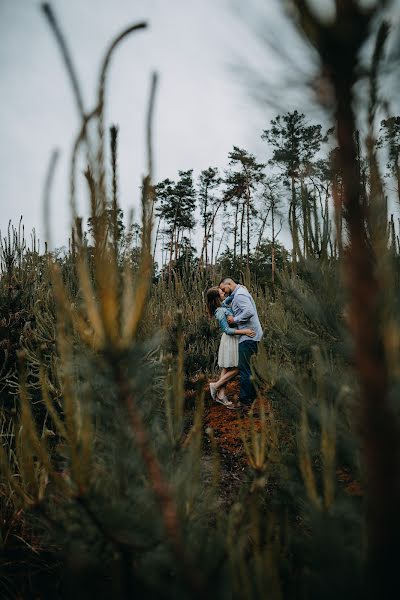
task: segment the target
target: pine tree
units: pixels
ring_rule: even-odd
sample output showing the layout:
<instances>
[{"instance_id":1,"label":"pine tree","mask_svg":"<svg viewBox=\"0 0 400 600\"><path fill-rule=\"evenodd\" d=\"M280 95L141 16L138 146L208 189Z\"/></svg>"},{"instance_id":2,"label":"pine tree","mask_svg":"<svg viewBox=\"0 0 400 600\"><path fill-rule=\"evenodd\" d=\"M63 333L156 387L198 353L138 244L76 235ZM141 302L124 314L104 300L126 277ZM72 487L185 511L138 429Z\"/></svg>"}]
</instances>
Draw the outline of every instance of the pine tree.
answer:
<instances>
[{"instance_id":1,"label":"pine tree","mask_svg":"<svg viewBox=\"0 0 400 600\"><path fill-rule=\"evenodd\" d=\"M256 216L257 212L255 201L259 187L265 176L263 170L265 165L257 162L255 156L245 150L235 146L228 156L231 168L226 172L225 179L226 189L225 194L225 198L231 201L235 209L235 218L234 233L235 237L234 246L236 246L238 221L240 215L240 260L243 265L244 247L245 242L244 231L245 223L247 227L246 244L246 266L248 274L250 267L250 259L251 237L250 231L251 225L251 217Z\"/></svg>"},{"instance_id":2,"label":"pine tree","mask_svg":"<svg viewBox=\"0 0 400 600\"><path fill-rule=\"evenodd\" d=\"M263 200L265 204L266 213L262 221L255 253L261 249L264 230L267 223L268 218L270 218L271 228L271 281L273 298L275 295L275 279L276 263L275 256L276 252L277 239L282 228L283 222L281 211L282 201L280 193L279 179L270 177L264 181ZM279 218L279 229L276 228L276 219Z\"/></svg>"},{"instance_id":3,"label":"pine tree","mask_svg":"<svg viewBox=\"0 0 400 600\"><path fill-rule=\"evenodd\" d=\"M208 253L208 247L211 236L212 253L213 257L215 230L215 222L219 211L223 203L223 197L216 196L215 192L222 182L222 178L219 175L218 168L209 167L208 169L204 170L200 173L198 185L198 194L203 231L203 240L200 255L199 267L203 265L207 266L209 258ZM211 263L214 261L211 258Z\"/></svg>"},{"instance_id":4,"label":"pine tree","mask_svg":"<svg viewBox=\"0 0 400 600\"><path fill-rule=\"evenodd\" d=\"M181 239L185 231L189 230L195 225L195 219L194 214L196 202L196 192L193 183L192 175L193 170L187 171L179 171L179 178L176 183L168 179L161 182L155 186L155 190L156 198L158 202L157 213L159 217L166 225L165 231L169 237L168 246L169 250L168 275L170 281L174 262L178 259Z\"/></svg>"},{"instance_id":5,"label":"pine tree","mask_svg":"<svg viewBox=\"0 0 400 600\"><path fill-rule=\"evenodd\" d=\"M270 166L278 166L291 192L289 204L289 222L293 239L293 265L295 269L297 257L300 253L300 243L298 234L299 228L297 220L299 204L306 202L307 192L304 188L304 177L309 171L312 161L319 151L324 138L321 125L308 125L304 114L300 113L296 110L279 116L271 120L271 128L263 131L261 138L269 143L273 149L272 157L269 161ZM303 235L307 237L307 231L303 229ZM308 246L306 238L303 242ZM297 188L300 183L300 190Z\"/></svg>"},{"instance_id":6,"label":"pine tree","mask_svg":"<svg viewBox=\"0 0 400 600\"><path fill-rule=\"evenodd\" d=\"M380 137L378 140L378 148L386 147L388 156L387 165L387 172L394 177L396 184L396 188L399 204L400 202L400 116L394 117L394 116L381 121Z\"/></svg>"}]
</instances>

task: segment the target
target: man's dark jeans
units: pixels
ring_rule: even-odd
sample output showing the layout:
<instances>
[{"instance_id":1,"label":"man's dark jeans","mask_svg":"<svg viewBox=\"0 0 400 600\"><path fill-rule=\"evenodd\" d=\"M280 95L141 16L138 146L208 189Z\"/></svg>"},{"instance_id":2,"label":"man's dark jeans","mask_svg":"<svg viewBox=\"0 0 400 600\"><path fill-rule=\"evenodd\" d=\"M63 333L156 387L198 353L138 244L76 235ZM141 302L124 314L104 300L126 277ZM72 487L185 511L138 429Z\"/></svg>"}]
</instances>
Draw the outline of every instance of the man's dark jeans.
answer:
<instances>
[{"instance_id":1,"label":"man's dark jeans","mask_svg":"<svg viewBox=\"0 0 400 600\"><path fill-rule=\"evenodd\" d=\"M240 377L240 394L239 399L242 404L249 405L253 402L256 397L256 392L253 384L251 380L251 357L258 351L258 342L249 340L239 343L239 365L238 365Z\"/></svg>"}]
</instances>

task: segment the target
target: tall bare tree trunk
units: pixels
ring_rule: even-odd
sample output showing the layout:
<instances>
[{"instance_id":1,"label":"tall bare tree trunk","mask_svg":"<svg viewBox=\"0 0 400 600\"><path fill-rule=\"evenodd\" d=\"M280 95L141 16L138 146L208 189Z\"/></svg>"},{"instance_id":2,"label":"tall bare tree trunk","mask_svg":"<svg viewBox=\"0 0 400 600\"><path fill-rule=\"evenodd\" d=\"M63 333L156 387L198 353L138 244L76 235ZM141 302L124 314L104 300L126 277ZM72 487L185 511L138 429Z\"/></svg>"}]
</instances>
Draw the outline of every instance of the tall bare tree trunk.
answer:
<instances>
[{"instance_id":1,"label":"tall bare tree trunk","mask_svg":"<svg viewBox=\"0 0 400 600\"><path fill-rule=\"evenodd\" d=\"M267 221L269 214L270 211L269 208L265 216L262 221L259 233L255 250L258 251L261 245L264 232Z\"/></svg>"},{"instance_id":2,"label":"tall bare tree trunk","mask_svg":"<svg viewBox=\"0 0 400 600\"><path fill-rule=\"evenodd\" d=\"M181 239L182 232L179 227L177 230L177 231L175 243L174 257L174 261L177 261L179 257L179 243Z\"/></svg>"},{"instance_id":3,"label":"tall bare tree trunk","mask_svg":"<svg viewBox=\"0 0 400 600\"><path fill-rule=\"evenodd\" d=\"M290 205L289 210L289 220L291 231L292 238L293 242L292 257L292 271L296 274L297 268L297 257L299 254L299 250L298 231L296 209L297 197L296 199L295 179L293 173L291 176L291 188L292 196Z\"/></svg>"},{"instance_id":4,"label":"tall bare tree trunk","mask_svg":"<svg viewBox=\"0 0 400 600\"><path fill-rule=\"evenodd\" d=\"M164 244L164 239L162 239L161 257L161 268L162 280L164 277L164 272L166 261L166 256L167 248Z\"/></svg>"},{"instance_id":5,"label":"tall bare tree trunk","mask_svg":"<svg viewBox=\"0 0 400 600\"><path fill-rule=\"evenodd\" d=\"M205 236L203 240L203 243L200 255L199 265L199 269L201 268L201 264L206 250L206 245L209 245L208 244L217 215L221 206L222 206L222 202L219 202L219 203L216 207L211 219L211 220L207 225L206 235ZM207 257L206 259L206 267L207 265Z\"/></svg>"},{"instance_id":6,"label":"tall bare tree trunk","mask_svg":"<svg viewBox=\"0 0 400 600\"><path fill-rule=\"evenodd\" d=\"M153 253L153 261L155 260L155 256L157 247L159 233L161 221L161 217L159 217L156 233L155 238Z\"/></svg>"},{"instance_id":7,"label":"tall bare tree trunk","mask_svg":"<svg viewBox=\"0 0 400 600\"><path fill-rule=\"evenodd\" d=\"M220 252L221 247L225 232L225 230L223 230L221 236L218 247L215 257L215 261L216 263Z\"/></svg>"},{"instance_id":8,"label":"tall bare tree trunk","mask_svg":"<svg viewBox=\"0 0 400 600\"><path fill-rule=\"evenodd\" d=\"M170 253L169 257L168 274L168 279L169 283L171 282L172 270L173 255L175 242L175 238L177 233L177 223L178 207L176 207L175 211L174 220L171 233L170 244Z\"/></svg>"},{"instance_id":9,"label":"tall bare tree trunk","mask_svg":"<svg viewBox=\"0 0 400 600\"><path fill-rule=\"evenodd\" d=\"M215 264L214 263L214 253L215 235L215 221L214 219L212 226L212 233L211 252L211 265Z\"/></svg>"},{"instance_id":10,"label":"tall bare tree trunk","mask_svg":"<svg viewBox=\"0 0 400 600\"><path fill-rule=\"evenodd\" d=\"M237 247L237 237L238 223L238 219L239 203L237 202L235 210L235 214L234 233L234 241L233 256L234 262L236 261Z\"/></svg>"},{"instance_id":11,"label":"tall bare tree trunk","mask_svg":"<svg viewBox=\"0 0 400 600\"><path fill-rule=\"evenodd\" d=\"M336 175L333 180L332 191L335 213L336 242L337 244L339 260L343 255L342 223L343 215L343 182L338 183L338 178Z\"/></svg>"},{"instance_id":12,"label":"tall bare tree trunk","mask_svg":"<svg viewBox=\"0 0 400 600\"><path fill-rule=\"evenodd\" d=\"M246 214L247 220L247 254L246 261L247 275L249 278L250 272L250 190L251 189L247 188L246 208L247 216Z\"/></svg>"},{"instance_id":13,"label":"tall bare tree trunk","mask_svg":"<svg viewBox=\"0 0 400 600\"><path fill-rule=\"evenodd\" d=\"M241 267L242 269L243 261L243 237L244 225L245 211L245 207L243 202L242 205L242 212L241 216L240 233L240 259Z\"/></svg>"},{"instance_id":14,"label":"tall bare tree trunk","mask_svg":"<svg viewBox=\"0 0 400 600\"><path fill-rule=\"evenodd\" d=\"M208 234L207 219L208 197L208 188L207 186L205 191L204 208L204 235L203 246L205 253L205 267L207 267L208 259Z\"/></svg>"},{"instance_id":15,"label":"tall bare tree trunk","mask_svg":"<svg viewBox=\"0 0 400 600\"><path fill-rule=\"evenodd\" d=\"M271 206L271 222L272 232L271 255L271 277L272 289L273 299L275 302L275 224L274 203Z\"/></svg>"},{"instance_id":16,"label":"tall bare tree trunk","mask_svg":"<svg viewBox=\"0 0 400 600\"><path fill-rule=\"evenodd\" d=\"M309 225L307 205L308 198L307 197L307 191L305 187L303 177L301 177L300 184L300 195L301 205L303 216L303 253L306 258L309 253L309 238L308 240Z\"/></svg>"},{"instance_id":17,"label":"tall bare tree trunk","mask_svg":"<svg viewBox=\"0 0 400 600\"><path fill-rule=\"evenodd\" d=\"M173 228L171 233L170 242L169 246L170 246L169 256L168 271L168 282L171 283L172 269L173 252L174 244L175 228Z\"/></svg>"}]
</instances>

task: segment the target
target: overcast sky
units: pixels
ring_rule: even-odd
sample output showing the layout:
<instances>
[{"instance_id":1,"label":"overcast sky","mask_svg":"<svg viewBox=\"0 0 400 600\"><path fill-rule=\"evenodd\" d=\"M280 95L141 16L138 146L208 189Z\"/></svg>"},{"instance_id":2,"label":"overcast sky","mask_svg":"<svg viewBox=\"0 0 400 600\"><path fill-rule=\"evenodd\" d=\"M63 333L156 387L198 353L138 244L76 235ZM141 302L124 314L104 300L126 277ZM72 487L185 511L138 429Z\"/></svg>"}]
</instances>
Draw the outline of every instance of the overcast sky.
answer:
<instances>
[{"instance_id":1,"label":"overcast sky","mask_svg":"<svg viewBox=\"0 0 400 600\"><path fill-rule=\"evenodd\" d=\"M145 19L150 27L125 40L114 56L109 77L106 115L108 124L115 123L120 127L120 145L119 160L122 207L138 206L138 189L144 169L144 119L151 72L156 69L161 76L155 116L155 178L175 177L179 169L194 168L195 174L211 165L225 168L228 154L234 144L245 147L262 158L265 149L259 135L274 114L273 109L258 106L249 94L242 76L233 72L233 65L247 64L273 70L275 62L256 41L251 27L234 7L235 3L223 0L54 0L52 4L70 46L88 108L93 106L98 70L104 50L112 37L130 23ZM27 232L34 226L43 240L42 189L51 150L57 146L62 153L53 188L51 219L54 246L66 243L70 222L67 191L67 166L78 122L74 101L58 48L40 9L40 3L34 0L0 0L0 70L2 97L0 116L1 143L0 148L1 229L3 233L10 218L15 224L22 214ZM277 7L271 2L268 12L271 20L279 19Z\"/></svg>"},{"instance_id":2,"label":"overcast sky","mask_svg":"<svg viewBox=\"0 0 400 600\"><path fill-rule=\"evenodd\" d=\"M114 55L107 87L106 122L118 125L120 133L119 166L122 207L127 214L129 207L139 207L139 186L145 170L145 141L144 122L151 72L156 69L160 77L154 124L155 154L155 179L175 178L178 170L194 169L195 176L209 166L227 167L227 154L235 143L256 154L260 161L265 160L266 147L260 138L261 132L278 112L295 108L307 111L307 96L290 84L290 75L265 43L261 43L249 23L251 6L256 0L241 2L228 0L53 0L52 4L68 43L78 72L87 108L93 107L99 66L105 49L112 38L129 24L145 19L150 27L125 40ZM0 0L0 77L1 83L0 142L0 228L4 234L9 218L16 224L22 214L26 232L34 227L43 241L42 197L44 180L51 151L57 147L62 152L52 192L51 224L54 246L67 244L70 221L68 202L67 170L72 144L79 123L73 97L57 45L36 0ZM277 0L264 1L262 30L284 48L290 47L306 70L308 63L292 39L288 45L281 41L288 35ZM257 103L249 92L251 82L232 68L236 65L251 67L273 86L263 90L264 96L270 96L270 103Z\"/></svg>"}]
</instances>

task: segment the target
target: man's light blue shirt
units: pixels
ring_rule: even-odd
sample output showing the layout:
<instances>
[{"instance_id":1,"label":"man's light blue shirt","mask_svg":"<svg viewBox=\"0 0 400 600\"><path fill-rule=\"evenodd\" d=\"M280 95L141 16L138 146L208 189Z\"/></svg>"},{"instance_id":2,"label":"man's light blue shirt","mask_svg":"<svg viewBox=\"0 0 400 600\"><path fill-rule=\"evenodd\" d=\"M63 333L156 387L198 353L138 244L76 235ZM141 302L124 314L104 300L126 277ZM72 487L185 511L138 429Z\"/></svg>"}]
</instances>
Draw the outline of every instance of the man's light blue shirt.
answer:
<instances>
[{"instance_id":1,"label":"man's light blue shirt","mask_svg":"<svg viewBox=\"0 0 400 600\"><path fill-rule=\"evenodd\" d=\"M255 303L251 295L247 289L242 286L238 285L232 294L228 297L227 301L232 298L231 305L233 312L233 318L239 329L253 329L257 334L253 337L242 335L239 338L239 343L246 341L255 341L257 342L261 340L263 332L259 319Z\"/></svg>"}]
</instances>

